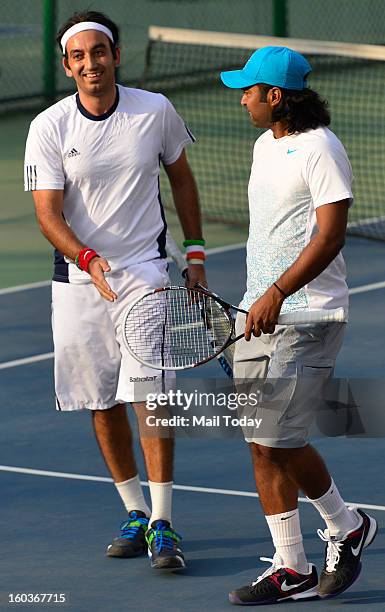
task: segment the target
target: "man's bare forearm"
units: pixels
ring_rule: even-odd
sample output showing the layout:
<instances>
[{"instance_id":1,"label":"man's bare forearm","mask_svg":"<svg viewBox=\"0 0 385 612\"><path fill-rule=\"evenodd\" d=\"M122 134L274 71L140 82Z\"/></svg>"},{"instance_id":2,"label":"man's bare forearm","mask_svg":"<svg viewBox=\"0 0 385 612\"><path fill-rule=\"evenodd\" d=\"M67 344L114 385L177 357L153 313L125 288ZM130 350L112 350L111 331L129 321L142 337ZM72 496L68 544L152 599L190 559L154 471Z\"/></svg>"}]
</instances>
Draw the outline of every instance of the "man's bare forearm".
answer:
<instances>
[{"instance_id":1,"label":"man's bare forearm","mask_svg":"<svg viewBox=\"0 0 385 612\"><path fill-rule=\"evenodd\" d=\"M199 206L198 191L193 175L186 158L185 152L182 153L178 160L173 164L165 167L170 183L173 195L174 202L184 234L187 239L202 239L201 215ZM197 282L206 287L207 283L204 266L199 264L188 264L188 277L187 281L188 286L194 287Z\"/></svg>"},{"instance_id":2,"label":"man's bare forearm","mask_svg":"<svg viewBox=\"0 0 385 612\"><path fill-rule=\"evenodd\" d=\"M80 242L74 233L64 220L59 218L48 218L50 219L45 219L43 223L39 222L40 229L49 242L64 255L75 261L75 258L81 249L83 249L85 245Z\"/></svg>"},{"instance_id":3,"label":"man's bare forearm","mask_svg":"<svg viewBox=\"0 0 385 612\"><path fill-rule=\"evenodd\" d=\"M62 214L63 192L58 190L42 190L33 192L33 196L35 204L36 214L40 228L43 234L51 244L63 254L74 261L79 252L86 246L77 237L65 221ZM117 299L117 295L110 287L105 278L105 273L110 271L111 269L107 261L101 257L95 257L88 263L88 272L93 283L102 297L111 302Z\"/></svg>"},{"instance_id":4,"label":"man's bare forearm","mask_svg":"<svg viewBox=\"0 0 385 612\"><path fill-rule=\"evenodd\" d=\"M197 188L193 177L191 176L190 180L186 180L184 183L172 186L172 190L175 207L185 236L188 238L202 239L202 233L201 216L200 212Z\"/></svg>"},{"instance_id":5,"label":"man's bare forearm","mask_svg":"<svg viewBox=\"0 0 385 612\"><path fill-rule=\"evenodd\" d=\"M85 245L80 241L65 221L62 215L62 208L61 206L62 196L61 192L49 191L33 191L33 197L35 204L36 214L40 229L47 240L62 253L73 260L79 252Z\"/></svg>"},{"instance_id":6,"label":"man's bare forearm","mask_svg":"<svg viewBox=\"0 0 385 612\"><path fill-rule=\"evenodd\" d=\"M173 196L175 206L185 237L193 239L202 239L201 217L199 205L198 191L193 174L187 160L184 150L177 161L170 165L164 167L168 176Z\"/></svg>"}]
</instances>

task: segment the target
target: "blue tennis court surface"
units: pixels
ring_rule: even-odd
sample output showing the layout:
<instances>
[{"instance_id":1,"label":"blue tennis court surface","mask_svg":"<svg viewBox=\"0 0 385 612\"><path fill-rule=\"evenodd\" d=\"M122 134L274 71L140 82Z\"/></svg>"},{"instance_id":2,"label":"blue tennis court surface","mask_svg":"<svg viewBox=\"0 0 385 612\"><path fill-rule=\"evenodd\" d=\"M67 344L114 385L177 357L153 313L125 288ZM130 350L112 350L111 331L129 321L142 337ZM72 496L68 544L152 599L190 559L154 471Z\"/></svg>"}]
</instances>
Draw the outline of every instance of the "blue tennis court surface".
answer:
<instances>
[{"instance_id":1,"label":"blue tennis court surface","mask_svg":"<svg viewBox=\"0 0 385 612\"><path fill-rule=\"evenodd\" d=\"M125 514L100 455L92 432L90 414L65 414L54 411L52 346L50 330L50 287L0 294L0 321L2 340L0 348L0 396L2 415L0 438L1 525L0 540L2 549L0 609L28 609L25 605L7 604L9 593L66 593L66 609L82 612L87 610L121 612L128 610L220 611L233 609L227 601L228 591L247 583L268 566L257 559L261 556L272 556L273 550L267 526L255 495L248 449L241 439L178 439L176 457L174 509L174 527L182 533L188 568L183 574L158 575L151 570L147 558L113 559L105 557L105 548L116 534ZM385 610L384 564L385 560L384 529L385 515L384 438L324 438L315 441L346 501L367 505L379 524L379 536L364 555L362 575L350 590L333 600L294 604L287 609L364 610ZM351 301L351 320L338 364L337 375L354 378L384 378L385 364L384 332L385 320L384 244L360 239L349 239L344 252L350 273ZM241 298L245 282L244 250L240 249L209 256L208 271L211 288L235 303ZM324 525L310 504L300 502L301 521L309 560L321 568L325 548L315 532ZM221 376L217 363L199 369L199 376ZM41 361L15 364L10 362L41 355ZM144 464L139 460L141 479L145 480ZM42 604L30 604L29 608L46 609Z\"/></svg>"}]
</instances>

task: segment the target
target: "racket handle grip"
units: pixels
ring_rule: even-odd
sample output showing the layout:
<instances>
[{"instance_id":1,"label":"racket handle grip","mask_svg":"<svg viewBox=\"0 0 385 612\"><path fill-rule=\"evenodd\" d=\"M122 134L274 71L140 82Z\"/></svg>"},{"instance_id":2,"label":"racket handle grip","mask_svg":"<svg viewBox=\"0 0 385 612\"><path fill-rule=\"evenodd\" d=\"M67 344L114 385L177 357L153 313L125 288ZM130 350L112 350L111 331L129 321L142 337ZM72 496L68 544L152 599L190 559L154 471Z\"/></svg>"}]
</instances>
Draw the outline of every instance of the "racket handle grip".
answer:
<instances>
[{"instance_id":1,"label":"racket handle grip","mask_svg":"<svg viewBox=\"0 0 385 612\"><path fill-rule=\"evenodd\" d=\"M347 322L348 319L343 307L340 308L328 310L295 311L283 314L278 317L278 324L281 325L305 324L314 323L337 322Z\"/></svg>"}]
</instances>

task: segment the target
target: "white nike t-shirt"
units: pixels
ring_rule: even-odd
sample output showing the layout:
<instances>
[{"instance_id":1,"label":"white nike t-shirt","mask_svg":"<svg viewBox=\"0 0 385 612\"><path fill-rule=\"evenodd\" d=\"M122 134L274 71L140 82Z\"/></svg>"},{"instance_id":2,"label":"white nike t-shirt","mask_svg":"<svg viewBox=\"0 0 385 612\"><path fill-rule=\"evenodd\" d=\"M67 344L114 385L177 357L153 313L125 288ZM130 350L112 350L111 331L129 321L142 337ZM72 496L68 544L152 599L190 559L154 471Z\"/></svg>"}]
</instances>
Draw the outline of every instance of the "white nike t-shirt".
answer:
<instances>
[{"instance_id":1,"label":"white nike t-shirt","mask_svg":"<svg viewBox=\"0 0 385 612\"><path fill-rule=\"evenodd\" d=\"M275 139L272 130L266 131L255 143L249 186L250 229L247 247L247 289L242 302L242 307L247 310L293 263L317 231L316 210L320 206L346 199L353 201L351 186L353 177L349 160L341 142L327 127ZM326 269L310 283L284 301L281 313L297 310L344 308L347 316L348 304L348 293L345 264L341 252Z\"/></svg>"},{"instance_id":2,"label":"white nike t-shirt","mask_svg":"<svg viewBox=\"0 0 385 612\"><path fill-rule=\"evenodd\" d=\"M25 190L64 190L63 213L67 223L81 241L107 259L113 272L135 264L166 256L165 249L166 226L159 190L160 161L169 166L178 159L185 145L195 140L169 101L162 95L141 90L117 86L116 104L105 114L97 117L89 114L80 102L78 94L67 97L38 115L31 123L26 146L25 161ZM91 281L89 275L77 269L74 263L56 251L54 280L79 283Z\"/></svg>"}]
</instances>

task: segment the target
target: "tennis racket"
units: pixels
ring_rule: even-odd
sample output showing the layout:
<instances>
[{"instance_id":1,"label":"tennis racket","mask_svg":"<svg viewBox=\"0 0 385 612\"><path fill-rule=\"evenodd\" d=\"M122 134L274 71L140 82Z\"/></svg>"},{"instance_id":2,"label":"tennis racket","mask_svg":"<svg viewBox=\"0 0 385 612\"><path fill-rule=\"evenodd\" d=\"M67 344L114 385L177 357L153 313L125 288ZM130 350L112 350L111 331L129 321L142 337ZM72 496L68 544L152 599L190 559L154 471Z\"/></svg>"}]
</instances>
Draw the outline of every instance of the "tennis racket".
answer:
<instances>
[{"instance_id":1,"label":"tennis racket","mask_svg":"<svg viewBox=\"0 0 385 612\"><path fill-rule=\"evenodd\" d=\"M214 293L202 287L191 289L184 287L171 286L153 290L140 298L127 309L123 316L123 341L127 349L136 360L152 368L164 370L183 370L193 368L208 362L216 357L225 349L243 337L245 333L235 336L235 322L231 310L248 315L247 311L236 307L227 302ZM280 315L278 321L279 325L307 324L319 322L344 321L345 317L343 308L326 311L296 311Z\"/></svg>"},{"instance_id":2,"label":"tennis racket","mask_svg":"<svg viewBox=\"0 0 385 612\"><path fill-rule=\"evenodd\" d=\"M188 278L188 267L185 258L169 231L166 232L166 249L169 256L171 257L178 268L181 274L184 278ZM216 355L219 364L225 373L229 378L233 378L233 369L234 347L232 344L224 348L222 352ZM209 327L207 331L208 338L212 345L215 346L215 340ZM205 315L203 311L201 313L203 320Z\"/></svg>"}]
</instances>

